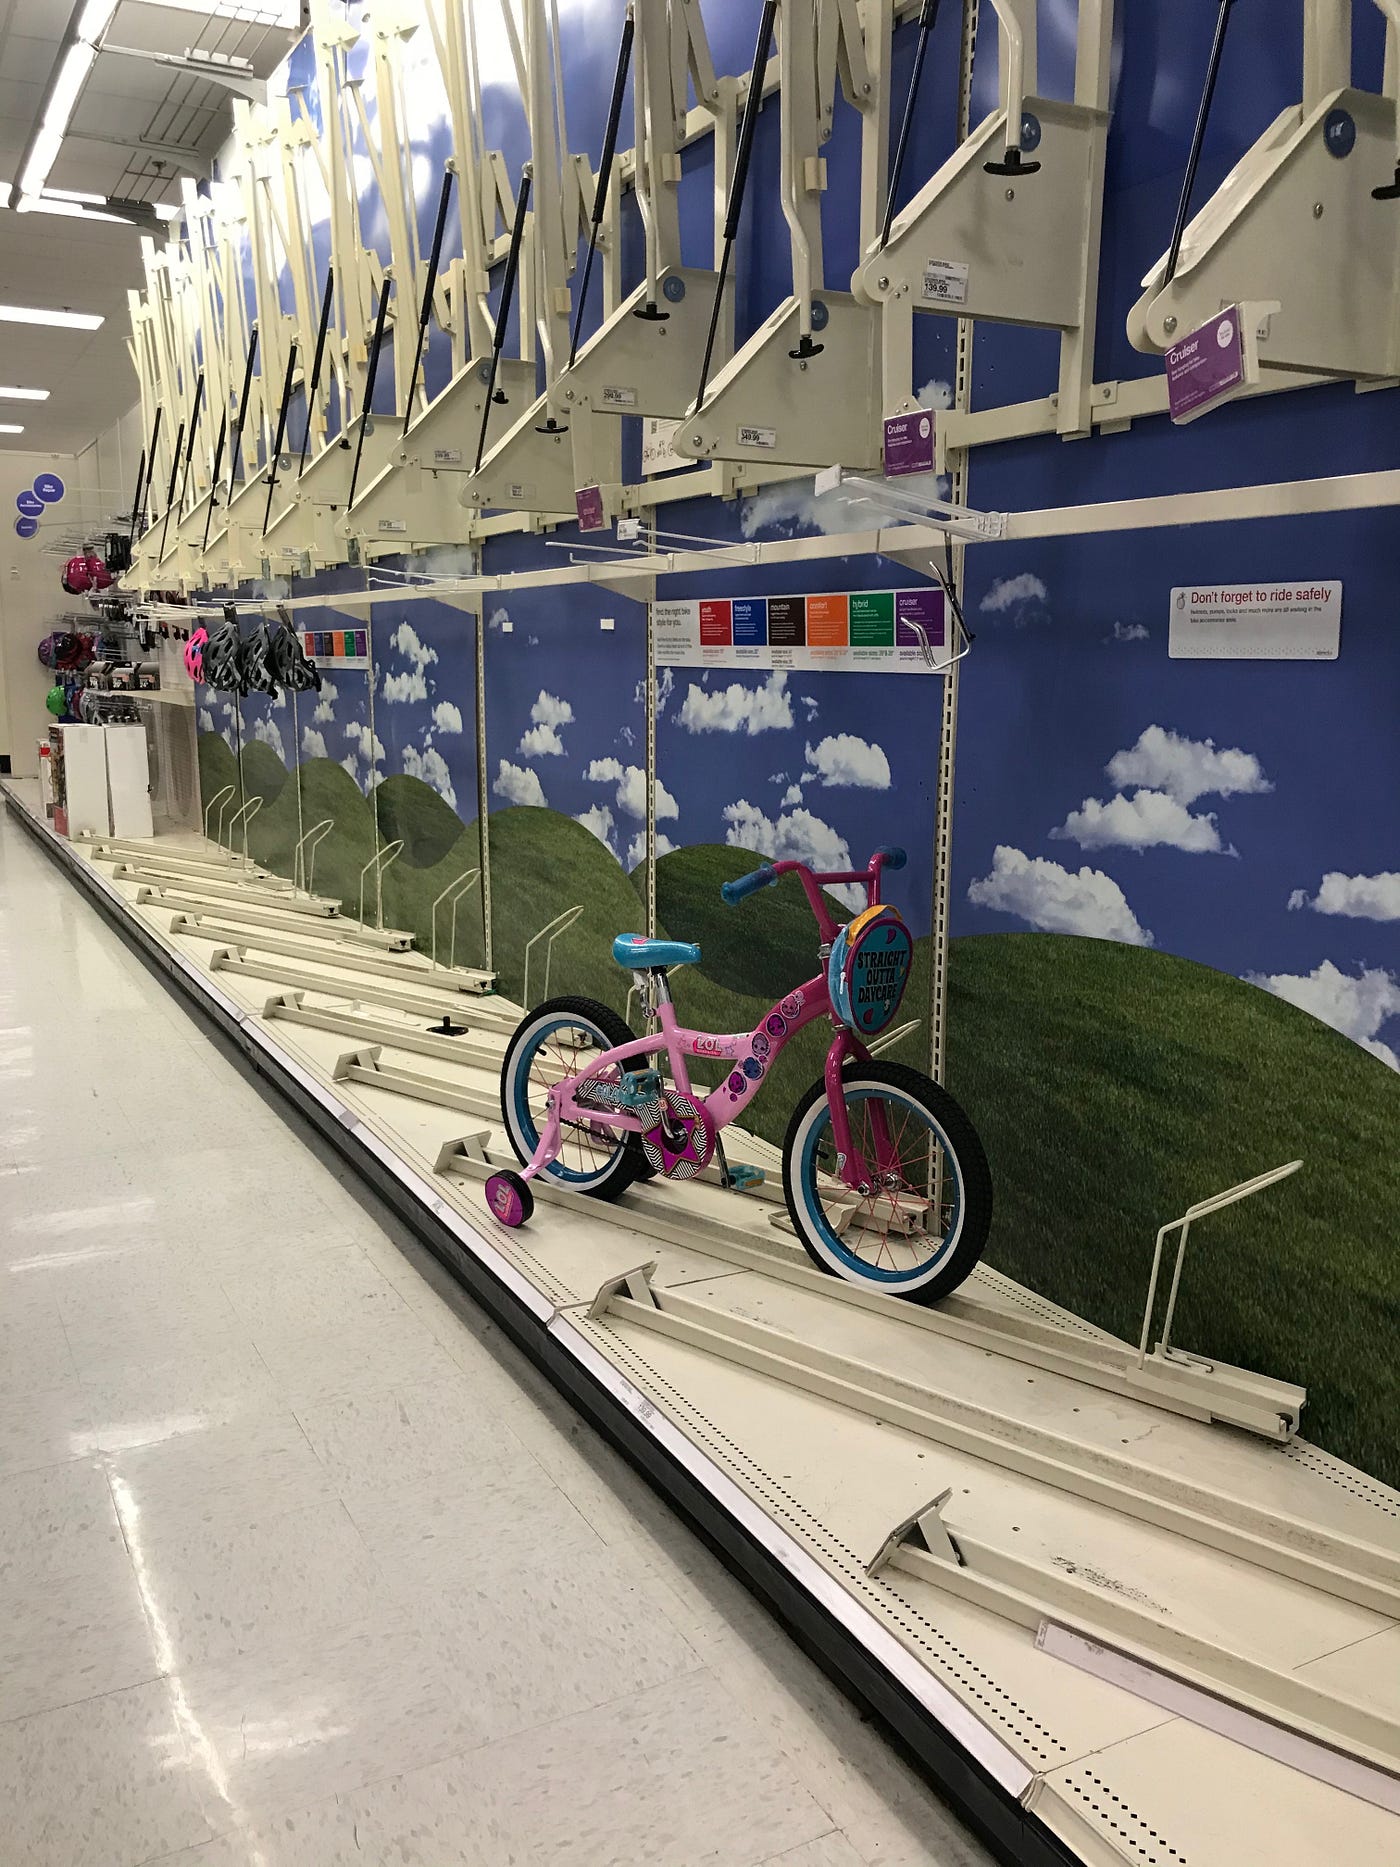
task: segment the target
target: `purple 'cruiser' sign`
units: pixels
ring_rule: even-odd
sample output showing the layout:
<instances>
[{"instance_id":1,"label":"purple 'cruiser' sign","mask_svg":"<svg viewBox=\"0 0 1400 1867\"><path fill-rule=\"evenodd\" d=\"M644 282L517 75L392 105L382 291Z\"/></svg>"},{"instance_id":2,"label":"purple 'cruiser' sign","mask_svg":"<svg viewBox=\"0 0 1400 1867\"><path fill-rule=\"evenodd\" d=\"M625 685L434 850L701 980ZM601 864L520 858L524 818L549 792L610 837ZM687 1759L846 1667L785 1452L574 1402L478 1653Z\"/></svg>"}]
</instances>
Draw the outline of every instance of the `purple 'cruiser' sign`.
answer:
<instances>
[{"instance_id":1,"label":"purple 'cruiser' sign","mask_svg":"<svg viewBox=\"0 0 1400 1867\"><path fill-rule=\"evenodd\" d=\"M1165 353L1170 417L1177 425L1194 419L1236 394L1247 382L1243 331L1238 306L1231 306Z\"/></svg>"},{"instance_id":2,"label":"purple 'cruiser' sign","mask_svg":"<svg viewBox=\"0 0 1400 1867\"><path fill-rule=\"evenodd\" d=\"M578 524L581 530L601 529L604 523L604 511L601 490L597 485L576 489L576 507Z\"/></svg>"},{"instance_id":3,"label":"purple 'cruiser' sign","mask_svg":"<svg viewBox=\"0 0 1400 1867\"><path fill-rule=\"evenodd\" d=\"M934 416L927 411L917 410L910 413L885 418L883 425L883 457L885 474L891 477L932 471L934 463Z\"/></svg>"}]
</instances>

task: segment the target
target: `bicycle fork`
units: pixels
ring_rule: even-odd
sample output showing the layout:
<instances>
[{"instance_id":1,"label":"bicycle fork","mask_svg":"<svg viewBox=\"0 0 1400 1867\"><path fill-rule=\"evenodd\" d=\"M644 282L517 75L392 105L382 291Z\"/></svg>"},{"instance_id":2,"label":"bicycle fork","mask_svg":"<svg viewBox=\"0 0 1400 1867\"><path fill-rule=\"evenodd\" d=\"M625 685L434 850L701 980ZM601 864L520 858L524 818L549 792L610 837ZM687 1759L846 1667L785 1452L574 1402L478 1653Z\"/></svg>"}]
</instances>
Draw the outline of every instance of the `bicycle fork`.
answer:
<instances>
[{"instance_id":1,"label":"bicycle fork","mask_svg":"<svg viewBox=\"0 0 1400 1867\"><path fill-rule=\"evenodd\" d=\"M843 1071L849 1061L869 1063L873 1060L863 1044L843 1029L828 1050L824 1071L824 1082L831 1119L832 1135L835 1146L838 1176L846 1187L863 1196L898 1173L899 1156L888 1127L883 1103L877 1101L871 1109L870 1123L876 1158L871 1164L853 1141L845 1096Z\"/></svg>"}]
</instances>

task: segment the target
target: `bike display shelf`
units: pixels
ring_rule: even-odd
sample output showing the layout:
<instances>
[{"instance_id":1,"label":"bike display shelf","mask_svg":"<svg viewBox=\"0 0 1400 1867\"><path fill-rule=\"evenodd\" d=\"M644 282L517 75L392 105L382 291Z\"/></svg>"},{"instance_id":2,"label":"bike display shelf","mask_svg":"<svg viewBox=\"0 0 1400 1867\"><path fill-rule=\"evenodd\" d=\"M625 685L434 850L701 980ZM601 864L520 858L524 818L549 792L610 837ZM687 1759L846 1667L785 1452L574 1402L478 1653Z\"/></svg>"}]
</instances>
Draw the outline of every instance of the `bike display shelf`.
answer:
<instances>
[{"instance_id":1,"label":"bike display shelf","mask_svg":"<svg viewBox=\"0 0 1400 1867\"><path fill-rule=\"evenodd\" d=\"M271 877L219 873L214 897L193 876L212 848L88 849L53 836L22 786L10 786L7 805L139 948L221 1026L409 1220L466 1287L711 1540L852 1693L871 1704L1010 1860L1223 1867L1254 1859L1291 1867L1392 1862L1400 1853L1400 1496L1297 1437L1302 1391L1270 1375L1137 1351L982 1265L944 1305L925 1309L822 1276L800 1249L776 1185L776 1151L733 1128L731 1154L769 1170L768 1184L735 1194L708 1172L689 1183L637 1182L611 1206L540 1183L529 1228L509 1232L488 1216L485 1178L513 1160L499 1118L500 1060L522 1009L411 952L360 943L346 915L275 915ZM145 880L158 867L191 875L172 887Z\"/></svg>"}]
</instances>

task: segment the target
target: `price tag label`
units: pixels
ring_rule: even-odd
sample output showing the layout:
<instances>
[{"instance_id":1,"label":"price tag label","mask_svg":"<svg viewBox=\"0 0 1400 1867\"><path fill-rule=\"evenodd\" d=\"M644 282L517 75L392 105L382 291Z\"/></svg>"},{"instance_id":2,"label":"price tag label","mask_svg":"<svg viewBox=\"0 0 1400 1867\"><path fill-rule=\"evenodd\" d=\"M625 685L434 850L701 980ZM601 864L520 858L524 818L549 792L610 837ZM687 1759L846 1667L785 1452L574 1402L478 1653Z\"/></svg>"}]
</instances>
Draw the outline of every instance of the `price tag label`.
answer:
<instances>
[{"instance_id":1,"label":"price tag label","mask_svg":"<svg viewBox=\"0 0 1400 1867\"><path fill-rule=\"evenodd\" d=\"M628 386L604 384L601 394L602 405L612 407L634 407L638 398L635 389Z\"/></svg>"},{"instance_id":2,"label":"price tag label","mask_svg":"<svg viewBox=\"0 0 1400 1867\"><path fill-rule=\"evenodd\" d=\"M927 302L961 305L967 301L970 268L967 263L930 259L925 262L922 290L922 299Z\"/></svg>"},{"instance_id":3,"label":"price tag label","mask_svg":"<svg viewBox=\"0 0 1400 1867\"><path fill-rule=\"evenodd\" d=\"M737 430L737 441L740 446L773 449L777 444L776 430L746 425L740 425Z\"/></svg>"}]
</instances>

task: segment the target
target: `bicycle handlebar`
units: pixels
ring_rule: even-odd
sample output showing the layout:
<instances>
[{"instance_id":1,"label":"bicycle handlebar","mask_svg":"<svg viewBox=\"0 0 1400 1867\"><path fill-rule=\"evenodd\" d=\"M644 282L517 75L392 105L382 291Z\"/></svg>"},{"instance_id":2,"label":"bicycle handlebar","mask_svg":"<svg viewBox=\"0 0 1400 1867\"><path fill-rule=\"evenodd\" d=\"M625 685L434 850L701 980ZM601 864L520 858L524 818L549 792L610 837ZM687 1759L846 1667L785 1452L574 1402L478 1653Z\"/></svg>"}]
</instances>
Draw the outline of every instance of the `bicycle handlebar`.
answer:
<instances>
[{"instance_id":1,"label":"bicycle handlebar","mask_svg":"<svg viewBox=\"0 0 1400 1867\"><path fill-rule=\"evenodd\" d=\"M908 859L902 847L892 845L879 847L873 854L869 867L863 871L820 873L811 871L806 864L794 861L765 864L746 875L722 884L720 893L727 904L736 905L752 893L774 885L783 874L796 870L816 884L864 883L868 886L875 880L881 867L896 870L903 869ZM809 896L814 902L818 899L809 889Z\"/></svg>"},{"instance_id":2,"label":"bicycle handlebar","mask_svg":"<svg viewBox=\"0 0 1400 1867\"><path fill-rule=\"evenodd\" d=\"M730 905L736 905L750 894L767 887L775 885L779 878L776 870L770 863L740 878L722 884L721 891L722 898Z\"/></svg>"}]
</instances>

